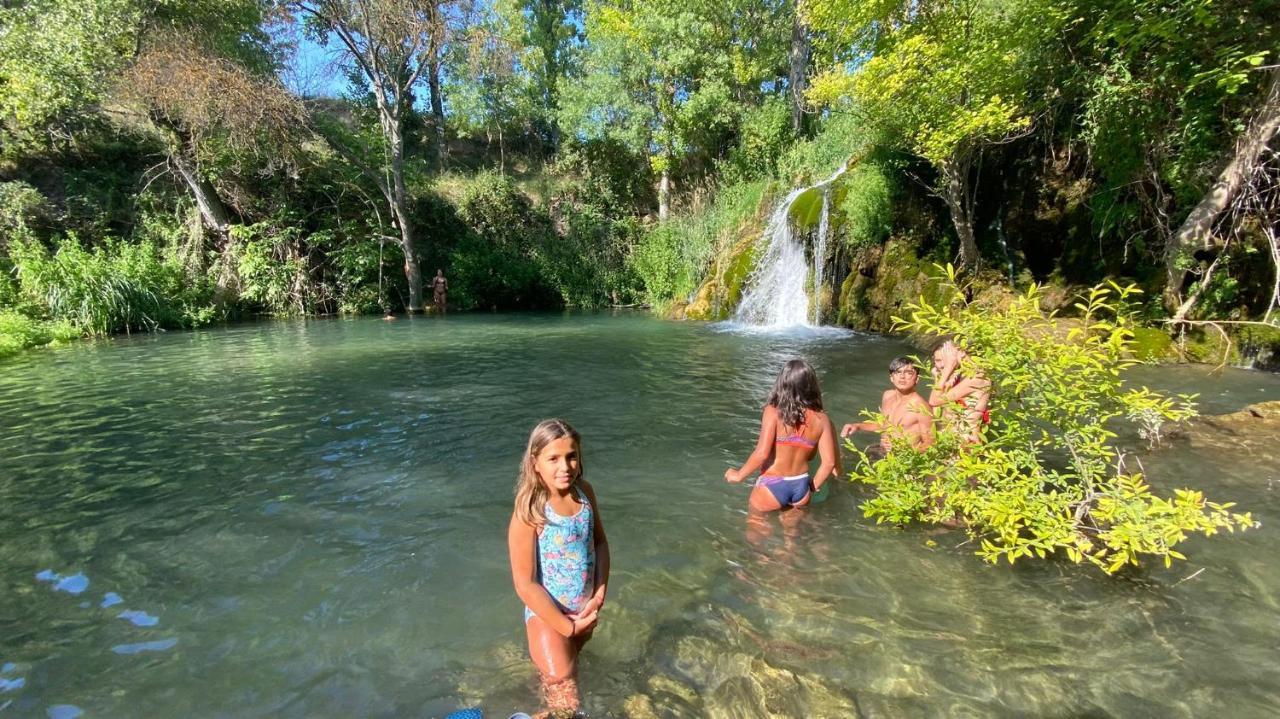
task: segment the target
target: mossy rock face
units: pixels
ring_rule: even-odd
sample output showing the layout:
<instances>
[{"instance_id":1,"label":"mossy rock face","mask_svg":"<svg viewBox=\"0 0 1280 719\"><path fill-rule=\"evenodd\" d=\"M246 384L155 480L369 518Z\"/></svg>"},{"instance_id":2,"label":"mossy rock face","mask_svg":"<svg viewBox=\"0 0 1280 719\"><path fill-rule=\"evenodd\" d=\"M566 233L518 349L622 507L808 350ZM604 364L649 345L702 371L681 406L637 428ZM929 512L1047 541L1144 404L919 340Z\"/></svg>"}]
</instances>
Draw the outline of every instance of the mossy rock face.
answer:
<instances>
[{"instance_id":1,"label":"mossy rock face","mask_svg":"<svg viewBox=\"0 0 1280 719\"><path fill-rule=\"evenodd\" d=\"M1174 344L1175 350L1182 360L1195 363L1218 364L1239 364L1242 360L1238 346L1224 338L1217 330L1197 327L1178 336Z\"/></svg>"},{"instance_id":2,"label":"mossy rock face","mask_svg":"<svg viewBox=\"0 0 1280 719\"><path fill-rule=\"evenodd\" d=\"M741 299L745 285L755 266L755 242L741 243L736 252L730 259L724 278L724 303L726 315L729 309L737 306Z\"/></svg>"},{"instance_id":3,"label":"mossy rock face","mask_svg":"<svg viewBox=\"0 0 1280 719\"><path fill-rule=\"evenodd\" d=\"M806 231L817 227L820 220L823 194L823 188L817 187L811 187L798 195L788 209L789 219L795 229Z\"/></svg>"},{"instance_id":4,"label":"mossy rock face","mask_svg":"<svg viewBox=\"0 0 1280 719\"><path fill-rule=\"evenodd\" d=\"M1137 359L1146 362L1176 359L1177 355L1172 338L1161 329L1148 327L1139 327L1134 330L1134 354Z\"/></svg>"},{"instance_id":5,"label":"mossy rock face","mask_svg":"<svg viewBox=\"0 0 1280 719\"><path fill-rule=\"evenodd\" d=\"M848 188L841 177L826 187L819 186L811 187L798 195L788 210L789 220L796 231L805 232L816 230L820 225L824 191L827 195L829 210L828 220L830 224L830 232L834 235L844 220L844 212L838 211L848 193Z\"/></svg>"},{"instance_id":6,"label":"mossy rock face","mask_svg":"<svg viewBox=\"0 0 1280 719\"><path fill-rule=\"evenodd\" d=\"M728 319L740 301L747 281L755 266L756 238L748 234L735 245L724 263L722 276L716 276L713 272L696 291L694 301L683 308L680 319L711 321Z\"/></svg>"},{"instance_id":7,"label":"mossy rock face","mask_svg":"<svg viewBox=\"0 0 1280 719\"><path fill-rule=\"evenodd\" d=\"M943 288L936 280L942 275L933 263L918 256L914 244L906 239L894 236L882 247L867 251L855 264L841 289L836 315L840 324L857 329L885 332L893 329L893 317L902 313L906 305L918 301L923 296L926 301L936 303L944 299Z\"/></svg>"},{"instance_id":8,"label":"mossy rock face","mask_svg":"<svg viewBox=\"0 0 1280 719\"><path fill-rule=\"evenodd\" d=\"M718 304L715 300L719 289L719 284L716 278L712 277L700 286L693 301L683 308L683 319L698 320L703 321L721 319Z\"/></svg>"},{"instance_id":9,"label":"mossy rock face","mask_svg":"<svg viewBox=\"0 0 1280 719\"><path fill-rule=\"evenodd\" d=\"M1241 327L1238 333L1237 343L1244 362L1253 368L1270 371L1280 371L1280 328L1249 325Z\"/></svg>"}]
</instances>

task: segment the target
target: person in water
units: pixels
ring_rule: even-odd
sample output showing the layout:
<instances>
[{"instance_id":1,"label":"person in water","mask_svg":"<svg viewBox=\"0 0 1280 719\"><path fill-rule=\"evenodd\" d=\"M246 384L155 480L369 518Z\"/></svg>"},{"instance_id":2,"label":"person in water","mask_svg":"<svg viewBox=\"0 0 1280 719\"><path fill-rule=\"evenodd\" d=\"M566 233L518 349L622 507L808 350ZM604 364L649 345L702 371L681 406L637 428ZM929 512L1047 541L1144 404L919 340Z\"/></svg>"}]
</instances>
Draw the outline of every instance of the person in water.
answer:
<instances>
[{"instance_id":1,"label":"person in water","mask_svg":"<svg viewBox=\"0 0 1280 719\"><path fill-rule=\"evenodd\" d=\"M437 268L437 273L430 283L433 291L433 303L435 311L442 314L446 308L448 285L447 279L443 275L443 271Z\"/></svg>"},{"instance_id":2,"label":"person in water","mask_svg":"<svg viewBox=\"0 0 1280 719\"><path fill-rule=\"evenodd\" d=\"M916 450L923 450L933 443L932 410L924 399L916 390L919 378L919 371L908 357L896 357L889 365L889 376L892 388L884 392L879 409L884 418L883 423L869 421L845 424L841 431L841 437L848 437L859 431L880 432L880 448L886 452L890 449L892 437L905 437Z\"/></svg>"},{"instance_id":3,"label":"person in water","mask_svg":"<svg viewBox=\"0 0 1280 719\"><path fill-rule=\"evenodd\" d=\"M551 419L540 422L531 432L518 474L514 511L509 525L508 540L511 569L516 592L525 605L524 618L530 655L541 676L543 694L548 712L574 712L580 704L577 676L577 656L592 634L605 601L610 568L610 553L594 489L584 480L579 433L563 420Z\"/></svg>"},{"instance_id":4,"label":"person in water","mask_svg":"<svg viewBox=\"0 0 1280 719\"><path fill-rule=\"evenodd\" d=\"M758 513L806 506L810 501L812 492L817 491L839 469L834 428L824 409L816 372L806 361L796 359L787 362L777 379L764 408L756 447L741 468L725 470L725 479L736 484L761 468L765 468L750 495L750 508ZM821 464L811 480L807 467L816 452L821 458Z\"/></svg>"},{"instance_id":5,"label":"person in water","mask_svg":"<svg viewBox=\"0 0 1280 719\"><path fill-rule=\"evenodd\" d=\"M951 340L945 340L938 344L933 353L933 387L928 401L931 407L943 407L945 417L962 421L961 429L970 443L976 444L982 442L982 428L990 422L989 400L991 383L977 371L971 371L969 377L962 373L961 366L968 354Z\"/></svg>"}]
</instances>

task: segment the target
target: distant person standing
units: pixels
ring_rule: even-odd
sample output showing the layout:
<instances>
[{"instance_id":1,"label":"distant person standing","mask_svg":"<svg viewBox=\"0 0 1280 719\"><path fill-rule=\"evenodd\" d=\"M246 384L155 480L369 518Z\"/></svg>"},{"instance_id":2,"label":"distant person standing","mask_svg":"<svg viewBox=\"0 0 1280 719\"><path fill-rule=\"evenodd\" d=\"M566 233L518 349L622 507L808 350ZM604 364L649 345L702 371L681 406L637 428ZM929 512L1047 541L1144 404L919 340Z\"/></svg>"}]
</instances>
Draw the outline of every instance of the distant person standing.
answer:
<instances>
[{"instance_id":1,"label":"distant person standing","mask_svg":"<svg viewBox=\"0 0 1280 719\"><path fill-rule=\"evenodd\" d=\"M441 269L437 269L437 273L432 280L433 298L433 302L436 312L441 313L445 312L448 287L448 283Z\"/></svg>"}]
</instances>

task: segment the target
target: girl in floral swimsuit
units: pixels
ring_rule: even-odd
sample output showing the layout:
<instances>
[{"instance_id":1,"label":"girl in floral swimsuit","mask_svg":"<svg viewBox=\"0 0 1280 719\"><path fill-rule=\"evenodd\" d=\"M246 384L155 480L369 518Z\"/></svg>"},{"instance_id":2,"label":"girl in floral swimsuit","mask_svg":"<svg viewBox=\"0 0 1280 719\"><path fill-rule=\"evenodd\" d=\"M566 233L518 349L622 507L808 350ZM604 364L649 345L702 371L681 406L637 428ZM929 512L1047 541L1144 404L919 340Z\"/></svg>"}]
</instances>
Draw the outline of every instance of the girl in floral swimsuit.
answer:
<instances>
[{"instance_id":1,"label":"girl in floral swimsuit","mask_svg":"<svg viewBox=\"0 0 1280 719\"><path fill-rule=\"evenodd\" d=\"M764 512L806 506L810 501L812 492L818 490L837 470L837 454L834 427L824 411L816 371L804 360L791 360L784 367L777 379L762 414L760 431L756 447L741 468L725 470L725 479L730 482L739 482L760 468L766 467L750 496L749 504L753 511ZM811 481L807 467L816 452L821 457L821 463Z\"/></svg>"},{"instance_id":2,"label":"girl in floral swimsuit","mask_svg":"<svg viewBox=\"0 0 1280 719\"><path fill-rule=\"evenodd\" d=\"M609 550L593 488L582 478L579 434L563 420L551 419L539 423L531 433L517 481L515 507L509 527L509 552L515 590L525 605L524 616L530 655L541 675L544 698L548 711L578 710L580 700L577 682L577 655L591 636L605 599L610 563Z\"/></svg>"}]
</instances>

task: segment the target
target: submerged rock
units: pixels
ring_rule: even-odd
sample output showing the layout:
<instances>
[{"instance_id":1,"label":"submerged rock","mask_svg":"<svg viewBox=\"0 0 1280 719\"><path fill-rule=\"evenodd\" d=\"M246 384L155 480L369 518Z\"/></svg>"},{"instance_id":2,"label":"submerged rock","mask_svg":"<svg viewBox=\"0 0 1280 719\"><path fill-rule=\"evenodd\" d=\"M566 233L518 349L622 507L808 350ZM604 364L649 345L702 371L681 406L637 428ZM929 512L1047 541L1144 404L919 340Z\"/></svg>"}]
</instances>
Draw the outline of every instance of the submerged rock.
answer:
<instances>
[{"instance_id":1,"label":"submerged rock","mask_svg":"<svg viewBox=\"0 0 1280 719\"><path fill-rule=\"evenodd\" d=\"M1273 456L1277 451L1276 439L1280 434L1280 401L1270 401L1251 405L1239 411L1227 414L1202 416L1189 423L1183 432L1192 447L1214 450L1228 449L1254 454Z\"/></svg>"}]
</instances>

